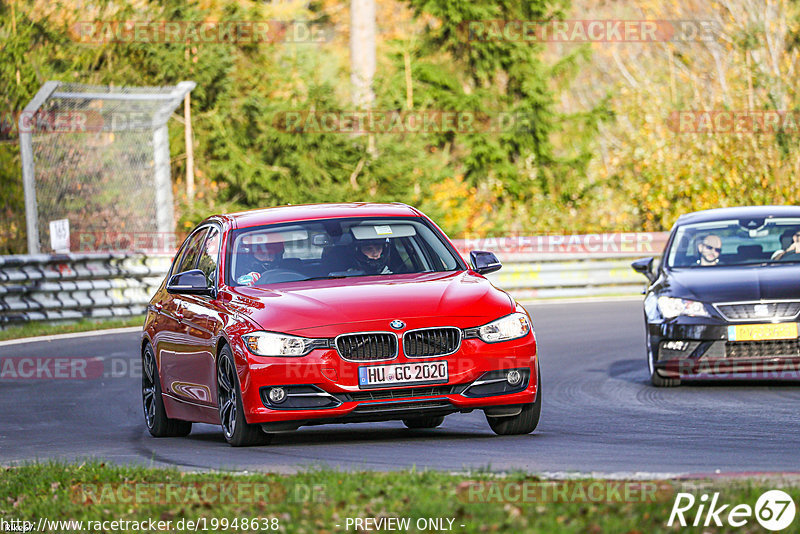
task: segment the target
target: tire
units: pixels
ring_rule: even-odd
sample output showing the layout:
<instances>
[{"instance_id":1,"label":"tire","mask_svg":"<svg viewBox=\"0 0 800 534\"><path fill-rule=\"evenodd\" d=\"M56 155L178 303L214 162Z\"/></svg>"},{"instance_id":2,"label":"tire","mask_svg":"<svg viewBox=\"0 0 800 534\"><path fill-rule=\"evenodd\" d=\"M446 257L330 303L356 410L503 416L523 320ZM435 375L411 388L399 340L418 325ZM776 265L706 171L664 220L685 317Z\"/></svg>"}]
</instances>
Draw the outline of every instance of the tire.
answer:
<instances>
[{"instance_id":1,"label":"tire","mask_svg":"<svg viewBox=\"0 0 800 534\"><path fill-rule=\"evenodd\" d=\"M654 356L652 352L652 347L649 332L646 336L646 346L649 374L650 372L650 379L653 386L658 387L675 387L680 386L681 382L680 378L667 378L660 375L654 364ZM646 317L645 320L645 325L646 324Z\"/></svg>"},{"instance_id":2,"label":"tire","mask_svg":"<svg viewBox=\"0 0 800 534\"><path fill-rule=\"evenodd\" d=\"M190 434L192 427L191 422L168 418L163 402L160 378L152 347L148 342L142 354L142 401L146 425L151 435L155 437L184 437Z\"/></svg>"},{"instance_id":3,"label":"tire","mask_svg":"<svg viewBox=\"0 0 800 534\"><path fill-rule=\"evenodd\" d=\"M439 426L443 423L445 416L429 416L427 417L423 417L404 419L403 422L406 427L410 429L424 429L435 428Z\"/></svg>"},{"instance_id":4,"label":"tire","mask_svg":"<svg viewBox=\"0 0 800 534\"><path fill-rule=\"evenodd\" d=\"M654 369L653 373L651 375L651 382L653 386L658 387L677 387L681 385L681 378L666 378L661 376L658 371Z\"/></svg>"},{"instance_id":5,"label":"tire","mask_svg":"<svg viewBox=\"0 0 800 534\"><path fill-rule=\"evenodd\" d=\"M541 376L537 359L537 390L535 402L524 405L521 412L515 416L503 417L492 417L486 416L487 421L492 430L499 435L513 435L528 434L535 430L540 420L542 401Z\"/></svg>"},{"instance_id":6,"label":"tire","mask_svg":"<svg viewBox=\"0 0 800 534\"><path fill-rule=\"evenodd\" d=\"M238 447L266 444L270 442L271 436L262 431L259 425L248 424L245 419L238 376L230 348L226 345L221 349L217 362L217 383L219 416L225 439L231 446Z\"/></svg>"}]
</instances>

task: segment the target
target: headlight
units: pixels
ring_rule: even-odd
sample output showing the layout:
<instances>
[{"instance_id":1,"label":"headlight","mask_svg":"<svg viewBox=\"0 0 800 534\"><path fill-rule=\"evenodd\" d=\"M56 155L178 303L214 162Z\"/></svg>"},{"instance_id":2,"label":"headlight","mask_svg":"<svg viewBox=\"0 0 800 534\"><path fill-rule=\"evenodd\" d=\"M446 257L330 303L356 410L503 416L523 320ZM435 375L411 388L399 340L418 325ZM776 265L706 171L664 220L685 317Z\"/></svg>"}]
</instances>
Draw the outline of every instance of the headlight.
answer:
<instances>
[{"instance_id":1,"label":"headlight","mask_svg":"<svg viewBox=\"0 0 800 534\"><path fill-rule=\"evenodd\" d=\"M263 356L274 356L297 357L306 355L315 348L323 346L327 346L327 340L313 339L305 338L283 334L272 333L268 332L256 332L251 334L243 335L242 338L250 351L255 354Z\"/></svg>"},{"instance_id":2,"label":"headlight","mask_svg":"<svg viewBox=\"0 0 800 534\"><path fill-rule=\"evenodd\" d=\"M523 337L529 333L531 329L530 321L524 313L513 313L478 328L478 335L484 342L491 343L515 339Z\"/></svg>"},{"instance_id":3,"label":"headlight","mask_svg":"<svg viewBox=\"0 0 800 534\"><path fill-rule=\"evenodd\" d=\"M702 302L665 296L660 296L657 301L659 310L664 317L668 319L676 317L680 315L699 317L710 317Z\"/></svg>"}]
</instances>

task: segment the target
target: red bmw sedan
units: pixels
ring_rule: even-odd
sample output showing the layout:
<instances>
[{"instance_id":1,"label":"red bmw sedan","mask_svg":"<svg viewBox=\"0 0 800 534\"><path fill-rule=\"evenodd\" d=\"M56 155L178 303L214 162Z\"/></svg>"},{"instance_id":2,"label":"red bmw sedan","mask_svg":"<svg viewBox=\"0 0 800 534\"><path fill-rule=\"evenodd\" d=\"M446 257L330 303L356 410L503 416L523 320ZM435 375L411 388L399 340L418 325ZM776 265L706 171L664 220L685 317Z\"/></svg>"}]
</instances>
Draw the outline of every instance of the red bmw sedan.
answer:
<instances>
[{"instance_id":1,"label":"red bmw sedan","mask_svg":"<svg viewBox=\"0 0 800 534\"><path fill-rule=\"evenodd\" d=\"M492 252L471 251L469 267L439 227L415 208L402 204L357 203L289 206L209 217L194 229L181 246L162 285L149 303L141 344L143 405L146 424L152 436L186 436L194 422L221 424L226 441L235 446L269 443L270 433L321 424L399 420L411 429L439 427L447 414L484 410L490 428L497 434L526 434L537 428L541 409L540 375L533 327L527 311L483 276L502 267Z\"/></svg>"}]
</instances>

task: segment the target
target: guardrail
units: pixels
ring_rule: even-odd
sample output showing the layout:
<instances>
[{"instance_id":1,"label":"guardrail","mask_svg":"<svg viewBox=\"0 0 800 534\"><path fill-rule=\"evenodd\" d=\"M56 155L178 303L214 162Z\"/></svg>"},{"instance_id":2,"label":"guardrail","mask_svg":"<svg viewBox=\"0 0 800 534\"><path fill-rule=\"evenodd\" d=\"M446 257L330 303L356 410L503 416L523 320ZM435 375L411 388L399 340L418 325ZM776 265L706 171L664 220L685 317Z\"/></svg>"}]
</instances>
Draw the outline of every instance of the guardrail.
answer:
<instances>
[{"instance_id":1,"label":"guardrail","mask_svg":"<svg viewBox=\"0 0 800 534\"><path fill-rule=\"evenodd\" d=\"M469 250L484 250L494 252L503 264L503 269L487 276L494 284L510 293L519 300L599 296L634 296L640 294L646 283L645 278L631 269L630 262L643 257L660 255L666 244L669 234L665 232L651 233L618 233L569 235L525 236L454 240L455 246L465 259L469 258Z\"/></svg>"},{"instance_id":2,"label":"guardrail","mask_svg":"<svg viewBox=\"0 0 800 534\"><path fill-rule=\"evenodd\" d=\"M67 254L43 255L0 256L0 328L11 324L35 321L51 321L119 317L141 314L169 268L171 258L167 256L150 256L107 253L103 254Z\"/></svg>"},{"instance_id":3,"label":"guardrail","mask_svg":"<svg viewBox=\"0 0 800 534\"><path fill-rule=\"evenodd\" d=\"M623 295L636 295L640 293L646 282L645 278L631 269L630 262L641 256L634 256L627 258L618 258L608 259L539 261L535 263L525 262L517 263L506 258L500 271L486 275L495 285L509 292L518 300L550 298Z\"/></svg>"},{"instance_id":4,"label":"guardrail","mask_svg":"<svg viewBox=\"0 0 800 534\"><path fill-rule=\"evenodd\" d=\"M0 328L13 324L34 321L53 321L130 316L144 313L146 305L168 270L172 258L166 254L152 255L112 253L88 254L0 256ZM486 250L494 252L503 263L501 270L488 276L497 286L506 290L519 300L571 297L622 295L638 295L645 284L645 279L630 268L632 259L660 254L667 237L667 233L651 234L594 234L575 236L555 236L511 237L453 241L459 251L468 260L470 250Z\"/></svg>"}]
</instances>

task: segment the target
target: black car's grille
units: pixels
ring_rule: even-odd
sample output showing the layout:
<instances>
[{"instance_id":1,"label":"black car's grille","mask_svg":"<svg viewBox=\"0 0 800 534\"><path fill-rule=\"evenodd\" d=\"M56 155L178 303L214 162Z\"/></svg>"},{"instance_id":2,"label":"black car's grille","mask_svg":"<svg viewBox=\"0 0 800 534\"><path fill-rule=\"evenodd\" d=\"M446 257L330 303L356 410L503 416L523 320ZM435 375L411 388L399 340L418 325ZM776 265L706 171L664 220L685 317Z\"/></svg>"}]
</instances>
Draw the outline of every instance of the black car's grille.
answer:
<instances>
[{"instance_id":1,"label":"black car's grille","mask_svg":"<svg viewBox=\"0 0 800 534\"><path fill-rule=\"evenodd\" d=\"M770 340L764 341L726 342L725 347L725 355L729 358L748 358L755 359L760 358L783 357L800 357L800 340L794 339L792 340Z\"/></svg>"},{"instance_id":2,"label":"black car's grille","mask_svg":"<svg viewBox=\"0 0 800 534\"><path fill-rule=\"evenodd\" d=\"M445 386L421 387L381 390L377 390L351 393L349 394L353 401L384 400L390 399L422 397L444 395L453 393L456 386L449 385Z\"/></svg>"},{"instance_id":3,"label":"black car's grille","mask_svg":"<svg viewBox=\"0 0 800 534\"><path fill-rule=\"evenodd\" d=\"M336 347L338 352L343 359L355 361L373 361L393 359L397 356L398 350L397 337L391 333L379 333L371 333L349 334L339 336L336 340Z\"/></svg>"},{"instance_id":4,"label":"black car's grille","mask_svg":"<svg viewBox=\"0 0 800 534\"><path fill-rule=\"evenodd\" d=\"M792 319L800 313L800 302L754 302L752 303L730 304L721 304L717 305L718 310L729 320L735 321L739 320L760 319Z\"/></svg>"},{"instance_id":5,"label":"black car's grille","mask_svg":"<svg viewBox=\"0 0 800 534\"><path fill-rule=\"evenodd\" d=\"M432 357L454 353L460 345L461 341L461 333L460 329L453 327L443 327L441 328L436 328L413 330L406 332L403 337L403 348L404 352L407 357Z\"/></svg>"}]
</instances>

